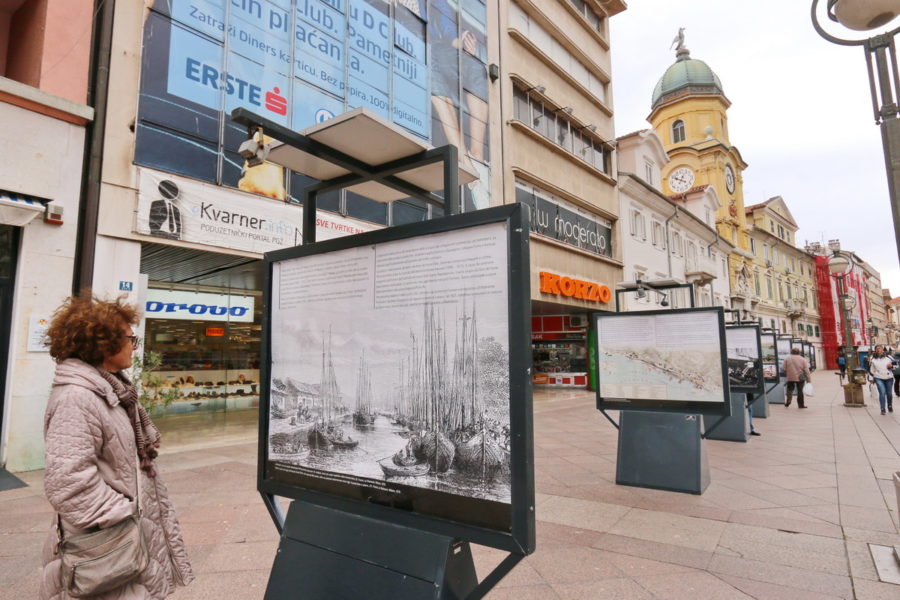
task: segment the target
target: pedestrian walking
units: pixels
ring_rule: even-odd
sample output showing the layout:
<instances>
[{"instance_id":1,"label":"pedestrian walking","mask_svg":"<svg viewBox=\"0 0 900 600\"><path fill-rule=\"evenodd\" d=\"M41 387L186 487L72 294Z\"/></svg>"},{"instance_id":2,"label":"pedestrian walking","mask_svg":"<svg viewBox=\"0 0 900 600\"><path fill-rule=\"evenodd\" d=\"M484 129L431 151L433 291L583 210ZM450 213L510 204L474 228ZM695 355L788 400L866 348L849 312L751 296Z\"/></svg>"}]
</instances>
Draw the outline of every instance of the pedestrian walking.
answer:
<instances>
[{"instance_id":1,"label":"pedestrian walking","mask_svg":"<svg viewBox=\"0 0 900 600\"><path fill-rule=\"evenodd\" d=\"M787 381L786 388L786 399L785 406L787 407L791 405L794 388L796 388L797 392L797 403L799 408L806 408L804 400L803 386L811 377L810 367L807 359L802 356L798 347L791 348L791 354L784 361L784 369Z\"/></svg>"},{"instance_id":2,"label":"pedestrian walking","mask_svg":"<svg viewBox=\"0 0 900 600\"><path fill-rule=\"evenodd\" d=\"M873 380L878 390L880 409L882 415L886 414L886 411L893 412L892 399L892 384L894 381L894 374L895 364L892 358L885 354L883 345L876 345L873 356L870 357L868 363L868 373Z\"/></svg>"},{"instance_id":3,"label":"pedestrian walking","mask_svg":"<svg viewBox=\"0 0 900 600\"><path fill-rule=\"evenodd\" d=\"M161 437L139 401L137 391L122 371L130 367L137 340L131 327L138 321L137 309L120 301L102 301L86 293L70 298L55 312L47 332L50 354L57 364L44 420L45 460L44 490L55 514L43 551L43 567L40 598L62 600L75 596L111 600L163 599L175 591L176 585L186 585L194 578L175 511L154 462Z\"/></svg>"},{"instance_id":4,"label":"pedestrian walking","mask_svg":"<svg viewBox=\"0 0 900 600\"><path fill-rule=\"evenodd\" d=\"M847 365L846 357L842 353L838 355L837 362L840 373L840 379L843 380L846 375Z\"/></svg>"}]
</instances>

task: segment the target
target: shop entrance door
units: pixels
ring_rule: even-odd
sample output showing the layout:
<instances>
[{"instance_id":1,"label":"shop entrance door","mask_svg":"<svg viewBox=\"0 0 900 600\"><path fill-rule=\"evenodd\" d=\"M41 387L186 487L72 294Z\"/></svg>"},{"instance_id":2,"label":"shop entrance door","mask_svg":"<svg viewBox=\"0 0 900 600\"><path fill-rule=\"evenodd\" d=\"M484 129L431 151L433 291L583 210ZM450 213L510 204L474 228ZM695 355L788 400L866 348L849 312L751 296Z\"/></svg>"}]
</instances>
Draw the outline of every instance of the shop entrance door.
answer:
<instances>
[{"instance_id":1,"label":"shop entrance door","mask_svg":"<svg viewBox=\"0 0 900 600\"><path fill-rule=\"evenodd\" d=\"M15 285L15 279L19 242L19 228L8 225L0 225L0 432L3 431L4 400L6 395L5 383L7 379L11 325L11 316Z\"/></svg>"}]
</instances>

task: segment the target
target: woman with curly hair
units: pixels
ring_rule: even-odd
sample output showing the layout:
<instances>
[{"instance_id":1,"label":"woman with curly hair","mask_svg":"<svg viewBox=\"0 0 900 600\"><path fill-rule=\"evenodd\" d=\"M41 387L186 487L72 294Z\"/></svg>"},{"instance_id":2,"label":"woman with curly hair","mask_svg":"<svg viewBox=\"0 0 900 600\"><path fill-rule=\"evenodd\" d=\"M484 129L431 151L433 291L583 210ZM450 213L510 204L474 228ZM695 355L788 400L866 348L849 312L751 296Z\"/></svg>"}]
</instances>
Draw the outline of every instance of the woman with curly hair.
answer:
<instances>
[{"instance_id":1,"label":"woman with curly hair","mask_svg":"<svg viewBox=\"0 0 900 600\"><path fill-rule=\"evenodd\" d=\"M137 391L122 371L130 367L137 340L131 327L139 321L136 309L120 300L101 301L87 292L69 298L54 314L47 332L50 352L57 365L44 422L45 442L45 494L56 512L51 531L44 548L41 598L59 600L74 596L85 597L70 562L64 565L61 545L88 533L101 532L137 515L146 550L139 564L147 566L126 582L118 572L93 574L93 579L102 581L87 597L107 599L162 599L174 592L177 585L187 585L193 578L176 514L154 463L161 436L138 400Z\"/></svg>"}]
</instances>

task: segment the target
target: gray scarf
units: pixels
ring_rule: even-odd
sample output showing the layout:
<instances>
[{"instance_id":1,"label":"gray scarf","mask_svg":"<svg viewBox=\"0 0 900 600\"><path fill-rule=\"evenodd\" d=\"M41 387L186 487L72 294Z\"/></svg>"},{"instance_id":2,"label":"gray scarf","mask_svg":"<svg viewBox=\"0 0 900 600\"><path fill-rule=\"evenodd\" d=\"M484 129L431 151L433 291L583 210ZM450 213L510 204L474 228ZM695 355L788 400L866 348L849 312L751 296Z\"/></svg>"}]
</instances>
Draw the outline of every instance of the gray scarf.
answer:
<instances>
[{"instance_id":1,"label":"gray scarf","mask_svg":"<svg viewBox=\"0 0 900 600\"><path fill-rule=\"evenodd\" d=\"M121 373L113 374L97 366L98 372L112 387L120 402L126 410L134 432L141 469L145 471L149 477L156 477L156 472L152 461L157 457L160 444L160 433L139 401L136 387Z\"/></svg>"}]
</instances>

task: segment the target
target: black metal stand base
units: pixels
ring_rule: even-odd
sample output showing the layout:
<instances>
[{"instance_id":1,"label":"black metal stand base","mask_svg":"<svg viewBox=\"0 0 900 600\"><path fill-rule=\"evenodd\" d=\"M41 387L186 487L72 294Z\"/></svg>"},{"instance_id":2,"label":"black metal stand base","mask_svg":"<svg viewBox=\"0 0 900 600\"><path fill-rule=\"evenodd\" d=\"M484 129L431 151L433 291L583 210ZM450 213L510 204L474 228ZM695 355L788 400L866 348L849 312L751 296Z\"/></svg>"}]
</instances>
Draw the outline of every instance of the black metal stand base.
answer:
<instances>
[{"instance_id":1,"label":"black metal stand base","mask_svg":"<svg viewBox=\"0 0 900 600\"><path fill-rule=\"evenodd\" d=\"M766 401L770 404L784 404L786 396L785 387L786 378L781 377L777 383L771 384L767 383L766 394Z\"/></svg>"},{"instance_id":2,"label":"black metal stand base","mask_svg":"<svg viewBox=\"0 0 900 600\"><path fill-rule=\"evenodd\" d=\"M746 407L746 393L730 393L731 414L714 428L710 426L721 418L707 415L703 416L705 429L707 430L705 438L723 441L748 442L749 436L749 417Z\"/></svg>"},{"instance_id":3,"label":"black metal stand base","mask_svg":"<svg viewBox=\"0 0 900 600\"><path fill-rule=\"evenodd\" d=\"M770 413L768 401L765 392L758 394L754 394L754 399L751 405L751 409L753 418L768 418Z\"/></svg>"},{"instance_id":4,"label":"black metal stand base","mask_svg":"<svg viewBox=\"0 0 900 600\"><path fill-rule=\"evenodd\" d=\"M380 521L298 500L291 503L265 595L266 600L300 599L305 600L460 600L469 596L478 584L469 543L443 536Z\"/></svg>"},{"instance_id":5,"label":"black metal stand base","mask_svg":"<svg viewBox=\"0 0 900 600\"><path fill-rule=\"evenodd\" d=\"M702 436L702 419L697 415L631 411L621 410L616 476L616 484L698 494L702 494L710 482L710 471Z\"/></svg>"}]
</instances>

